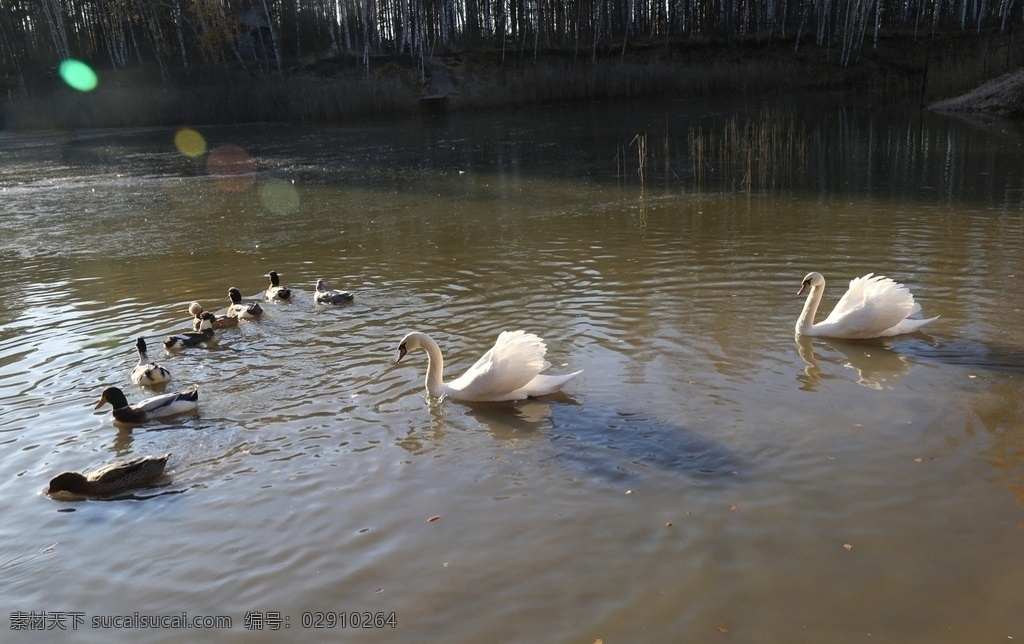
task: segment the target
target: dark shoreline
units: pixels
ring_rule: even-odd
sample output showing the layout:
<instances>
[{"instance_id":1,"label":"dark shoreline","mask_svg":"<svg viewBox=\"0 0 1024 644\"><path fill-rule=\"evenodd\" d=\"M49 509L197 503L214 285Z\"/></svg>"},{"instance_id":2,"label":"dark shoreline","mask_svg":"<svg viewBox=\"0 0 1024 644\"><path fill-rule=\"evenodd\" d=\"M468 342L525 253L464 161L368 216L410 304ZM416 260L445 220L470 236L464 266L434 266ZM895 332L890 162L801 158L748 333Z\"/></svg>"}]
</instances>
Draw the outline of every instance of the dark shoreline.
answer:
<instances>
[{"instance_id":1,"label":"dark shoreline","mask_svg":"<svg viewBox=\"0 0 1024 644\"><path fill-rule=\"evenodd\" d=\"M793 40L753 41L741 43L633 43L627 51L612 46L601 52L554 51L518 56L499 51L447 52L421 61L410 56L334 57L290 61L281 72L257 73L245 68L163 80L158 70L142 67L114 72L98 70L100 85L89 93L76 92L53 79L43 79L27 97L11 97L2 104L3 126L10 130L236 124L254 122L335 124L359 117L396 118L428 110L477 111L504 108L638 99L707 96L768 95L837 90L873 94L883 101L918 100L922 106L962 94L991 79L1018 69L1016 61L1024 58L1024 44L1007 40L994 45L992 36L956 34L932 39L885 38L877 47L866 47L849 66L839 66L829 51L807 46L797 49ZM1017 101L1007 94L1011 107L994 110L1006 116L1022 116ZM971 110L972 104L961 100L954 109Z\"/></svg>"}]
</instances>

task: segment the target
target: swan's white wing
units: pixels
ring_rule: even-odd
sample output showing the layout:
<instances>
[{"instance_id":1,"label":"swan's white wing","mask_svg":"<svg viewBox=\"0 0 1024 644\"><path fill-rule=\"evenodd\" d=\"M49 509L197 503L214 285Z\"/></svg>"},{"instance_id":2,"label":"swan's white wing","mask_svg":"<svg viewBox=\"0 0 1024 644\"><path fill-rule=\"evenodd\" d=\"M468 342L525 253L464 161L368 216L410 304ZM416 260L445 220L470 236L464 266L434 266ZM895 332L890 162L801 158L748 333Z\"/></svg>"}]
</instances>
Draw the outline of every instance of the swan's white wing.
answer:
<instances>
[{"instance_id":1,"label":"swan's white wing","mask_svg":"<svg viewBox=\"0 0 1024 644\"><path fill-rule=\"evenodd\" d=\"M850 338L875 337L886 335L887 331L898 325L918 309L910 290L889 278L869 274L850 281L850 287L827 318L819 324L823 327L831 327L831 333Z\"/></svg>"},{"instance_id":2,"label":"swan's white wing","mask_svg":"<svg viewBox=\"0 0 1024 644\"><path fill-rule=\"evenodd\" d=\"M883 333L882 337L894 336L909 333L913 333L925 325L939 318L937 317L923 319L914 319L908 318L903 320Z\"/></svg>"},{"instance_id":3,"label":"swan's white wing","mask_svg":"<svg viewBox=\"0 0 1024 644\"><path fill-rule=\"evenodd\" d=\"M456 397L466 400L511 400L524 398L531 394L519 392L550 364L544 358L546 346L538 336L520 331L502 332L491 349L486 352L479 360L462 375L446 385L449 390L456 393Z\"/></svg>"},{"instance_id":4,"label":"swan's white wing","mask_svg":"<svg viewBox=\"0 0 1024 644\"><path fill-rule=\"evenodd\" d=\"M863 305L869 285L875 280L885 278L877 278L873 277L873 273L869 273L864 276L856 278L850 281L848 290L843 295L831 313L826 320L832 321Z\"/></svg>"},{"instance_id":5,"label":"swan's white wing","mask_svg":"<svg viewBox=\"0 0 1024 644\"><path fill-rule=\"evenodd\" d=\"M561 375L547 375L541 374L536 376L525 386L515 392L518 399L548 395L560 390L566 383L580 374L583 370L580 370L569 374Z\"/></svg>"}]
</instances>

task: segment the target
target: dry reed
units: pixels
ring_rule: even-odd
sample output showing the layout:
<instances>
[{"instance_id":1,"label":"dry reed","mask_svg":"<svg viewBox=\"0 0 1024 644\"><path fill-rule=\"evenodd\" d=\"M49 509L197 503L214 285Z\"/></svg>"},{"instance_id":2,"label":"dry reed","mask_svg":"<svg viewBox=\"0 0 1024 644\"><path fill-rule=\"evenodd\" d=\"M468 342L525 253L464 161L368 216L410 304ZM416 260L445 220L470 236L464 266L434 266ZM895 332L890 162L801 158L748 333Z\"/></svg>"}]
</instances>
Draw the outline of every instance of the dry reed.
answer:
<instances>
[{"instance_id":1,"label":"dry reed","mask_svg":"<svg viewBox=\"0 0 1024 644\"><path fill-rule=\"evenodd\" d=\"M636 134L630 145L636 144L637 148L638 164L637 173L641 186L646 185L647 161L647 138L646 134Z\"/></svg>"},{"instance_id":2,"label":"dry reed","mask_svg":"<svg viewBox=\"0 0 1024 644\"><path fill-rule=\"evenodd\" d=\"M755 191L769 191L792 183L806 168L808 156L807 132L804 126L796 123L792 114L785 114L765 108L754 119L733 117L726 121L723 127L705 131L702 126L690 127L688 137L694 184L697 189L710 188L710 175L718 176L720 189L740 189L749 194Z\"/></svg>"}]
</instances>

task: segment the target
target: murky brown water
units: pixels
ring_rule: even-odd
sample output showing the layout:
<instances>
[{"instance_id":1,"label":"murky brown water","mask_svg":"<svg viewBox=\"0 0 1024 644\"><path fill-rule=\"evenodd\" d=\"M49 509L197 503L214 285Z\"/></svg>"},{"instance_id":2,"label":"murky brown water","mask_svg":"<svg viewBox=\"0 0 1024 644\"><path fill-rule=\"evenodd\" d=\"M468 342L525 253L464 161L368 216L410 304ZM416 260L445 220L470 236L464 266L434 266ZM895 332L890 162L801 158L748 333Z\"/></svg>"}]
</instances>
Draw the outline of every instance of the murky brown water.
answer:
<instances>
[{"instance_id":1,"label":"murky brown water","mask_svg":"<svg viewBox=\"0 0 1024 644\"><path fill-rule=\"evenodd\" d=\"M738 642L995 641L1024 637L1024 396L1024 182L1019 131L937 117L828 110L802 116L823 151L793 188L767 195L692 190L685 168L686 127L691 118L721 118L729 110L689 105L649 109L604 107L315 130L255 127L203 132L211 149L229 144L253 156L258 175L209 177L204 164L176 153L169 130L2 136L0 266L6 281L0 340L1 625L4 641L58 641L62 633L35 629L25 613L82 615L74 641L178 640L198 633L167 628L121 631L99 628L92 619L118 615L229 616L233 628L199 634L211 640L281 641L281 633L250 619L280 617L290 636L366 641L679 642L730 638ZM424 354L392 364L397 343L408 330L427 331L443 346L450 377L469 366L505 328L532 330L546 339L553 372L584 369L560 397L514 404L430 403L423 394ZM922 334L880 341L793 340L799 280L812 269L831 279L823 309L831 309L849 278L874 270L909 284L927 316L942 316ZM138 335L151 339L151 355L173 372L172 386L201 385L200 411L124 432L92 407L104 386L120 385L134 401L149 393L128 381ZM169 485L117 501L55 502L41 493L51 475L127 457L171 451ZM186 327L189 301L221 309L231 286L257 297L273 268L298 292L295 304L270 306L266 319L221 332L214 346L165 356L158 339ZM678 179L655 177L643 191L629 167L617 178L615 155L642 128L661 131L674 131L667 148ZM327 611L395 613L396 629L312 628ZM315 279L358 292L354 305L330 308L311 303Z\"/></svg>"}]
</instances>

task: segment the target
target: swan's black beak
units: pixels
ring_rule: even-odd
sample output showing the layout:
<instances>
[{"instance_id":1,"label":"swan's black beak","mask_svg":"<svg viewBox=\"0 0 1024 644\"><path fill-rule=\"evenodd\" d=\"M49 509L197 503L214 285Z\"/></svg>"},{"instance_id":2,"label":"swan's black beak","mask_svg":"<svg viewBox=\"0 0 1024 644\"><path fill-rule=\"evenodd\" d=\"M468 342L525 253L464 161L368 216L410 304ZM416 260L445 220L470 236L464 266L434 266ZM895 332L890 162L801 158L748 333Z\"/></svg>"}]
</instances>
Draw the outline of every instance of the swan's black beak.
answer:
<instances>
[{"instance_id":1,"label":"swan's black beak","mask_svg":"<svg viewBox=\"0 0 1024 644\"><path fill-rule=\"evenodd\" d=\"M399 345L398 352L395 363L399 362L407 353L406 345L404 342Z\"/></svg>"}]
</instances>

